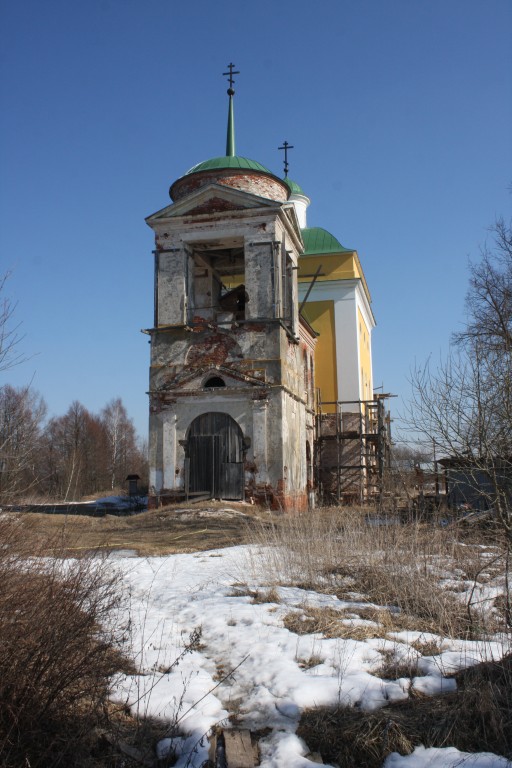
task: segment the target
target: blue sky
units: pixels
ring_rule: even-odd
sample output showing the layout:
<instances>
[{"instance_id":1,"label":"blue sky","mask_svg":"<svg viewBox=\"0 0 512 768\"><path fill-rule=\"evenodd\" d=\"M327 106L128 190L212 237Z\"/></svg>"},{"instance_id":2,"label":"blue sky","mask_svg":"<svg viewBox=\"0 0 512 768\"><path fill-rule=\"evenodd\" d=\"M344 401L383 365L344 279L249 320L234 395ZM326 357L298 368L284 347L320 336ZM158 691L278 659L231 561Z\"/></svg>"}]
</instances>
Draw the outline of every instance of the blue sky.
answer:
<instances>
[{"instance_id":1,"label":"blue sky","mask_svg":"<svg viewBox=\"0 0 512 768\"><path fill-rule=\"evenodd\" d=\"M396 414L409 390L408 375L413 362L440 356L463 318L468 258L476 259L495 216L509 217L512 198L512 3L508 0L266 0L262 2L145 0L63 0L3 2L1 8L0 229L0 271L12 270L8 290L24 333L23 350L30 360L0 378L18 386L32 380L54 414L63 413L75 398L96 412L111 398L121 396L141 435L147 432L148 343L139 329L152 326L152 238L143 218L168 204L168 185L195 163L224 153L227 110L226 84L221 75L231 60L242 73L236 78L236 153L256 160L282 175L282 154L276 150L286 138L295 148L290 154L290 174L312 199L307 224L328 228L345 246L357 248L369 285L378 326L374 333L374 384L401 397L391 404Z\"/></svg>"}]
</instances>

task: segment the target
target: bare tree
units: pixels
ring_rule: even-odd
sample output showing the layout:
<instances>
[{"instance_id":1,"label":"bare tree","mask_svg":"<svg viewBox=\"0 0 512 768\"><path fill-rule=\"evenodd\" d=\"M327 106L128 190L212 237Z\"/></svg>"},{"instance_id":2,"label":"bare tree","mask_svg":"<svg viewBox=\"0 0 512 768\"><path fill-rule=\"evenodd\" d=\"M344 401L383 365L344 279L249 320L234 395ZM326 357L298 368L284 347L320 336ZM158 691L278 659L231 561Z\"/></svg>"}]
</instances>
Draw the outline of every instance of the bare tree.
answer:
<instances>
[{"instance_id":1,"label":"bare tree","mask_svg":"<svg viewBox=\"0 0 512 768\"><path fill-rule=\"evenodd\" d=\"M512 347L512 222L508 226L501 217L491 229L493 238L492 247L488 244L482 249L480 262L470 264L470 285L466 300L466 307L468 315L467 323L463 331L454 335L456 343L480 351L481 355L496 352L509 351Z\"/></svg>"},{"instance_id":2,"label":"bare tree","mask_svg":"<svg viewBox=\"0 0 512 768\"><path fill-rule=\"evenodd\" d=\"M408 409L409 426L431 445L434 440L440 453L448 458L459 479L485 507L494 510L508 539L512 541L512 227L499 220L493 228L494 243L492 248L484 248L480 262L470 266L470 285L466 300L467 318L465 329L456 335L447 360L434 367L430 363L416 368L412 376L412 400Z\"/></svg>"},{"instance_id":3,"label":"bare tree","mask_svg":"<svg viewBox=\"0 0 512 768\"><path fill-rule=\"evenodd\" d=\"M105 454L101 451L105 443L103 430L99 419L91 415L81 403L74 401L63 416L51 418L45 432L47 471L50 494L60 496L65 500L78 499L84 494L100 490L105 479L101 476L101 466L105 464Z\"/></svg>"},{"instance_id":4,"label":"bare tree","mask_svg":"<svg viewBox=\"0 0 512 768\"><path fill-rule=\"evenodd\" d=\"M108 470L111 489L124 480L132 465L138 463L135 429L132 420L128 417L127 410L119 397L110 401L103 409L101 413L101 420L106 432L108 456Z\"/></svg>"},{"instance_id":5,"label":"bare tree","mask_svg":"<svg viewBox=\"0 0 512 768\"><path fill-rule=\"evenodd\" d=\"M4 371L17 365L24 361L25 357L19 348L19 344L22 338L20 335L20 323L16 324L14 320L14 313L17 305L10 298L5 295L5 289L7 281L11 275L7 271L0 279L0 371Z\"/></svg>"},{"instance_id":6,"label":"bare tree","mask_svg":"<svg viewBox=\"0 0 512 768\"><path fill-rule=\"evenodd\" d=\"M40 474L40 456L42 423L46 413L46 405L43 399L28 387L16 388L5 384L0 390L0 499L11 501L26 493L35 489L38 485Z\"/></svg>"}]
</instances>

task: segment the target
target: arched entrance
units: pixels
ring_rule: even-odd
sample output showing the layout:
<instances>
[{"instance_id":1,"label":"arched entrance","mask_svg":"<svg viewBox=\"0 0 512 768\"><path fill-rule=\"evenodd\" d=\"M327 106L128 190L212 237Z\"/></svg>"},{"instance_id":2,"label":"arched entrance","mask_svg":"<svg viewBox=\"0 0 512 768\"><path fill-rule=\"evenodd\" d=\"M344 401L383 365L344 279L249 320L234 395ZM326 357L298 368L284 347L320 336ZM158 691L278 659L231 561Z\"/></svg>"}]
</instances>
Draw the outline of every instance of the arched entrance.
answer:
<instances>
[{"instance_id":1,"label":"arched entrance","mask_svg":"<svg viewBox=\"0 0 512 768\"><path fill-rule=\"evenodd\" d=\"M243 436L240 427L232 417L225 413L210 412L201 415L194 419L188 430L186 453L187 470L186 483L187 495L205 495L211 498L220 498L234 500L244 499Z\"/></svg>"}]
</instances>

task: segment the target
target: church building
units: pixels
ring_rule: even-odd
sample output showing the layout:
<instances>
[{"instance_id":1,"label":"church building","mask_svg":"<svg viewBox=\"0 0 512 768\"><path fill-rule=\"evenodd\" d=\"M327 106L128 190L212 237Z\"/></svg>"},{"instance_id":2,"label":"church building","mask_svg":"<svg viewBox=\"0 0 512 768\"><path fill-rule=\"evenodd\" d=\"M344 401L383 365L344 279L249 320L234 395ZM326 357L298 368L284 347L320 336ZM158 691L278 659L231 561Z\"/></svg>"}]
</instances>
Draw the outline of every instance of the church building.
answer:
<instances>
[{"instance_id":1,"label":"church building","mask_svg":"<svg viewBox=\"0 0 512 768\"><path fill-rule=\"evenodd\" d=\"M374 323L367 286L356 251L345 248L324 229L306 227L306 210L310 201L299 186L288 178L287 147L285 142L285 179L279 177L256 161L235 154L233 65L229 65L229 98L226 155L197 164L170 185L171 204L145 219L155 234L154 267L154 324L147 332L151 342L149 459L150 469L150 506L186 498L248 499L285 511L300 511L312 506L319 475L316 469L318 418L331 419L339 400L355 401L354 412L372 396L371 335ZM325 421L324 434L331 429Z\"/></svg>"}]
</instances>

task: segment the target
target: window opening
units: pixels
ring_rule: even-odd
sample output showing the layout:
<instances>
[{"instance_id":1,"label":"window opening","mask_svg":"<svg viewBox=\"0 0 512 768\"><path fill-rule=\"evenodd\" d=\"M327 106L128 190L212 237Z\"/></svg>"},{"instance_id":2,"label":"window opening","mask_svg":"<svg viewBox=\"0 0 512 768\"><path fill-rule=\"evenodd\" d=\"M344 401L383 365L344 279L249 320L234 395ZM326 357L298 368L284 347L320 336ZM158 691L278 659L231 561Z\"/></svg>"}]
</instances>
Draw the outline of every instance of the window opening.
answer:
<instances>
[{"instance_id":1,"label":"window opening","mask_svg":"<svg viewBox=\"0 0 512 768\"><path fill-rule=\"evenodd\" d=\"M204 385L205 388L217 388L226 387L225 381L221 377L217 376L213 376L208 378Z\"/></svg>"},{"instance_id":2,"label":"window opening","mask_svg":"<svg viewBox=\"0 0 512 768\"><path fill-rule=\"evenodd\" d=\"M230 238L223 242L217 241L191 244L194 267L193 306L190 313L192 320L200 319L208 321L226 322L245 319L245 307L250 298L245 288L245 266L243 241L239 238Z\"/></svg>"}]
</instances>

